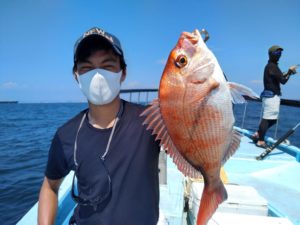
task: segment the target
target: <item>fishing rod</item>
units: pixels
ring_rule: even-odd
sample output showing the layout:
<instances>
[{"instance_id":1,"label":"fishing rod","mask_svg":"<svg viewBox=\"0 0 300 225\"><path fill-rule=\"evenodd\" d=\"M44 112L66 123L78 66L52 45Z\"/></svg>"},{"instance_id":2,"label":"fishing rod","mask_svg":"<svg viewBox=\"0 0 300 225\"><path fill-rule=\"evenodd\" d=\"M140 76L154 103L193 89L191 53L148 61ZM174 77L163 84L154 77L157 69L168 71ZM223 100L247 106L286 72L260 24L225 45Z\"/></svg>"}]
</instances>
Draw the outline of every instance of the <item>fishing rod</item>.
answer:
<instances>
[{"instance_id":1,"label":"fishing rod","mask_svg":"<svg viewBox=\"0 0 300 225\"><path fill-rule=\"evenodd\" d=\"M296 71L296 70L300 65L300 64L298 64L291 67L294 67L295 73Z\"/></svg>"},{"instance_id":2,"label":"fishing rod","mask_svg":"<svg viewBox=\"0 0 300 225\"><path fill-rule=\"evenodd\" d=\"M280 137L278 141L276 142L271 146L266 148L266 150L260 155L255 158L258 160L262 160L272 151L280 144L292 134L294 133L296 129L300 126L300 121L296 126L291 129L281 137Z\"/></svg>"},{"instance_id":3,"label":"fishing rod","mask_svg":"<svg viewBox=\"0 0 300 225\"><path fill-rule=\"evenodd\" d=\"M298 68L300 65L300 64L298 64L294 66L296 67L294 68Z\"/></svg>"}]
</instances>

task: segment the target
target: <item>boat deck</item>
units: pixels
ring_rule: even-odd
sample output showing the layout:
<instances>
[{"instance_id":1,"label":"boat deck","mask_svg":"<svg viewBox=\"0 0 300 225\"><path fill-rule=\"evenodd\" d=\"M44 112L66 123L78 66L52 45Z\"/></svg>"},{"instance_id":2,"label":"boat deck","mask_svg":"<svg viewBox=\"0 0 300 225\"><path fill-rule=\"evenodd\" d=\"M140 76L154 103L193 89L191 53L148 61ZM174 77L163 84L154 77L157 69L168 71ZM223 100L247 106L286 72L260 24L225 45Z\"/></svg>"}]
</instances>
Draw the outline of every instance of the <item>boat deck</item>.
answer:
<instances>
[{"instance_id":1,"label":"boat deck","mask_svg":"<svg viewBox=\"0 0 300 225\"><path fill-rule=\"evenodd\" d=\"M295 224L300 224L300 164L296 159L296 158L280 150L276 149L269 154L264 160L258 161L255 157L260 155L265 150L255 146L251 139L248 137L249 135L248 131L242 131L246 136L242 137L241 145L237 152L232 156L224 166L228 176L230 183L251 186L255 188L261 196L268 200L269 208L270 209L269 214L275 216L285 217L286 216ZM295 148L296 155L300 149ZM269 142L274 143L274 140L268 139ZM288 147L284 145L280 147Z\"/></svg>"}]
</instances>

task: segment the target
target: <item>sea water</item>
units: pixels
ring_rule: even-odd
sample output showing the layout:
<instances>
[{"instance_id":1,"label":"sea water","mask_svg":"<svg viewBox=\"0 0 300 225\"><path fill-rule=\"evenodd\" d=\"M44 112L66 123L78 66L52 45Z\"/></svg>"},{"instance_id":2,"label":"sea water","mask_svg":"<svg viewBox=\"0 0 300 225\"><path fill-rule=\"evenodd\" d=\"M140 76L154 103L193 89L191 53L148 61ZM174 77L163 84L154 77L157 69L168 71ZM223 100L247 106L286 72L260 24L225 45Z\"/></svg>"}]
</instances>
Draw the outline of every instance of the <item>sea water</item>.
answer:
<instances>
[{"instance_id":1,"label":"sea water","mask_svg":"<svg viewBox=\"0 0 300 225\"><path fill-rule=\"evenodd\" d=\"M0 104L0 225L7 225L14 224L37 202L40 187L42 183L49 148L53 136L57 128L88 106L84 103L55 103L27 104ZM236 118L236 126L254 131L258 128L261 112L261 104L257 102L250 102L245 105L234 105L234 111ZM299 122L300 114L300 108L282 106L278 127L274 126L267 134L272 137L276 134L278 138ZM288 139L296 146L300 147L300 128ZM246 120L241 120L244 114L246 115Z\"/></svg>"}]
</instances>

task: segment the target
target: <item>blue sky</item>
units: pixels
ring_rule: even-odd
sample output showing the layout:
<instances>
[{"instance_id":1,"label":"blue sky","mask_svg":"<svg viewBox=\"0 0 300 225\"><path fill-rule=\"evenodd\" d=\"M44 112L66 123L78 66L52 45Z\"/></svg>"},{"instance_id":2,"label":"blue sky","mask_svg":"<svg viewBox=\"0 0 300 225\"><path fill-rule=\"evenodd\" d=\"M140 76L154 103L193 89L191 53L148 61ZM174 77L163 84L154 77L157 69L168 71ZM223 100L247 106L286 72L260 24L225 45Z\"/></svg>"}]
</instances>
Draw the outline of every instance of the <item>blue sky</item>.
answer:
<instances>
[{"instance_id":1,"label":"blue sky","mask_svg":"<svg viewBox=\"0 0 300 225\"><path fill-rule=\"evenodd\" d=\"M259 93L263 90L262 80L263 70L267 60L267 50L271 45L276 44L283 46L284 50L279 66L285 72L289 66L295 64L300 64L300 0L206 0L183 1L175 0L162 1L156 0L149 1L135 0L120 1L112 0L108 1L50 0L0 0L0 100L17 100L21 102L76 102L85 100L72 76L73 56L73 47L75 42L83 32L92 27L97 26L114 34L120 39L123 47L128 68L127 79L123 84L123 88L157 88L165 63L170 51L174 47L181 32L204 28L209 31L211 38L207 44L217 57L222 68L229 80L246 85ZM282 88L283 98L300 99L300 67L299 74L293 78Z\"/></svg>"}]
</instances>

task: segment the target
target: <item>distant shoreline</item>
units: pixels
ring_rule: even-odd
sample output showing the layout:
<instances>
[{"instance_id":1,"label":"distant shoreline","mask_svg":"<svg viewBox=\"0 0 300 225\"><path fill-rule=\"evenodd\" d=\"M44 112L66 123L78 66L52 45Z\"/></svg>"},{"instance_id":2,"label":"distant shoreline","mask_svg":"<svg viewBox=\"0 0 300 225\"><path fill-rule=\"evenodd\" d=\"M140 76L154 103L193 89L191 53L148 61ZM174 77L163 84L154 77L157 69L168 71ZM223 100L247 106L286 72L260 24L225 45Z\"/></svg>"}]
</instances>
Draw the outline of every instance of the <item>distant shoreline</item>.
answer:
<instances>
[{"instance_id":1,"label":"distant shoreline","mask_svg":"<svg viewBox=\"0 0 300 225\"><path fill-rule=\"evenodd\" d=\"M0 104L16 104L19 102L17 101L0 101Z\"/></svg>"}]
</instances>

